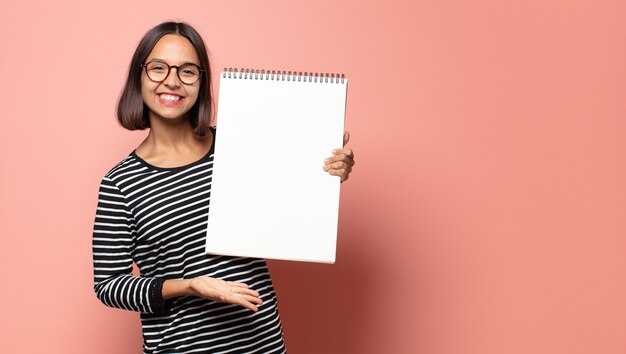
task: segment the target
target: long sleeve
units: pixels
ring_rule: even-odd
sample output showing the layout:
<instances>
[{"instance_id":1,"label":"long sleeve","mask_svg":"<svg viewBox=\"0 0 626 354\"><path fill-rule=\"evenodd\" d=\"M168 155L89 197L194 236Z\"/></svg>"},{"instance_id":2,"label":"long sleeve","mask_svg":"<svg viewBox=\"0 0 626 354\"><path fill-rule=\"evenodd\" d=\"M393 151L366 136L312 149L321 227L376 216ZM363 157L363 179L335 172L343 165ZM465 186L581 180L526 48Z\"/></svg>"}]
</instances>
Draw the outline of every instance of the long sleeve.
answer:
<instances>
[{"instance_id":1,"label":"long sleeve","mask_svg":"<svg viewBox=\"0 0 626 354\"><path fill-rule=\"evenodd\" d=\"M137 277L132 274L132 254L135 246L136 230L136 223L124 196L115 183L105 176L102 181L100 187L92 238L94 273L94 289L98 299L108 306L116 308L147 313L161 313L164 309L164 301L162 297L163 278L155 278Z\"/></svg>"}]
</instances>

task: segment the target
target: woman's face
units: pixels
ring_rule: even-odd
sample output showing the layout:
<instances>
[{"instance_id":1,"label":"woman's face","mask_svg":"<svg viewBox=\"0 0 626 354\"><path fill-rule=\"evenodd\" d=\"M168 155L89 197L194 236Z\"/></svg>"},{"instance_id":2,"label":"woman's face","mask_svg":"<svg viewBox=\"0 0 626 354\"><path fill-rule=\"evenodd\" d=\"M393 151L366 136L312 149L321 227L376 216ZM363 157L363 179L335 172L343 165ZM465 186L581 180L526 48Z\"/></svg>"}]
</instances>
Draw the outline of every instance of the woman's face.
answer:
<instances>
[{"instance_id":1,"label":"woman's face","mask_svg":"<svg viewBox=\"0 0 626 354\"><path fill-rule=\"evenodd\" d=\"M191 85L182 83L177 74L177 69L171 68L165 80L159 83L150 80L145 70L142 70L141 83L141 89L143 100L150 111L150 118L169 120L186 119L186 115L196 102L202 79ZM146 59L146 63L153 61L163 62L171 66L179 66L186 63L192 63L200 66L200 62L193 46L189 40L179 35L169 34L160 38Z\"/></svg>"}]
</instances>

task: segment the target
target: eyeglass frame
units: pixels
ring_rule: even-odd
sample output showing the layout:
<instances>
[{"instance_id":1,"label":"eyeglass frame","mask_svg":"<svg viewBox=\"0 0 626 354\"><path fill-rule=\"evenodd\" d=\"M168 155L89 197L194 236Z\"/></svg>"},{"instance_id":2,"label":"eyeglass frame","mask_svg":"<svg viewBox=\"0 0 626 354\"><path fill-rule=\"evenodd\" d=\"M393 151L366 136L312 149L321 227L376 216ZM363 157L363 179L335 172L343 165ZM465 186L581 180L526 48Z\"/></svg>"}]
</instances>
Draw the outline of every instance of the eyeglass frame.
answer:
<instances>
[{"instance_id":1,"label":"eyeglass frame","mask_svg":"<svg viewBox=\"0 0 626 354\"><path fill-rule=\"evenodd\" d=\"M158 60L153 60L148 62L141 65L140 67L143 68L149 80L156 83L161 83L165 81L169 76L172 68L176 68L176 75L180 82L186 85L193 85L200 81L202 75L205 71L198 65L194 63L190 63L188 62L181 65L169 65L167 62ZM187 83L182 80L180 76L180 72L179 70L180 66L184 66L187 65L192 65L198 68L200 72L197 80L192 83ZM162 80L158 81L152 79L148 73L147 66L151 63L161 63L167 66L168 70L166 76Z\"/></svg>"}]
</instances>

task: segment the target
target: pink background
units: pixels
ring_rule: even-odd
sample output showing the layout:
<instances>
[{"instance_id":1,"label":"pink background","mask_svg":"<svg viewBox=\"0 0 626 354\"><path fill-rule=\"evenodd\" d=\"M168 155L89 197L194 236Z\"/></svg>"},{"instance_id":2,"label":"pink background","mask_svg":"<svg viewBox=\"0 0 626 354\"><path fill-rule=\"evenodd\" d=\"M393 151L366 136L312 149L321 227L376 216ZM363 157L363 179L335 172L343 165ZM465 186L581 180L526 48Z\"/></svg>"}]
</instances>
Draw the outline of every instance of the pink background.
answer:
<instances>
[{"instance_id":1,"label":"pink background","mask_svg":"<svg viewBox=\"0 0 626 354\"><path fill-rule=\"evenodd\" d=\"M100 178L140 142L147 132L126 132L115 123L114 110L133 50L141 37L151 26L168 19L183 20L195 26L206 40L215 72L225 66L345 73L350 80L346 125L358 156L354 175L342 188L337 264L327 265L272 261L270 266L277 289L288 349L291 353L558 354L626 353L626 3L622 1L491 0L357 1L104 1L97 4L62 0L41 2L0 2L0 115L0 263L0 340L2 353L140 353L141 335L138 314L104 307L92 291L91 232ZM289 175L276 155L276 173Z\"/></svg>"}]
</instances>

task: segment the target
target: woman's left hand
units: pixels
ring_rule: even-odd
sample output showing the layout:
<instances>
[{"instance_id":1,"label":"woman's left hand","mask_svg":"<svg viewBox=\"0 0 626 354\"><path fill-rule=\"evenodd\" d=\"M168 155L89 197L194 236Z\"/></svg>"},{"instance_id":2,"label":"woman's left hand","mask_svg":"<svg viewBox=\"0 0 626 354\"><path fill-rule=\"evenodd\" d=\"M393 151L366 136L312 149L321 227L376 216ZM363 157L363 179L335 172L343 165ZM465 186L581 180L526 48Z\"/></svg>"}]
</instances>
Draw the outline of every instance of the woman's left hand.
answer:
<instances>
[{"instance_id":1,"label":"woman's left hand","mask_svg":"<svg viewBox=\"0 0 626 354\"><path fill-rule=\"evenodd\" d=\"M343 139L343 148L339 148L332 151L334 156L328 158L324 160L324 164L323 169L331 175L338 176L341 178L341 182L345 181L349 178L349 174L350 174L355 163L354 158L354 153L352 149L345 147L349 140L350 136L349 132L345 131Z\"/></svg>"}]
</instances>

